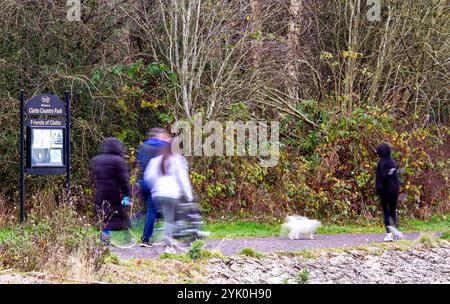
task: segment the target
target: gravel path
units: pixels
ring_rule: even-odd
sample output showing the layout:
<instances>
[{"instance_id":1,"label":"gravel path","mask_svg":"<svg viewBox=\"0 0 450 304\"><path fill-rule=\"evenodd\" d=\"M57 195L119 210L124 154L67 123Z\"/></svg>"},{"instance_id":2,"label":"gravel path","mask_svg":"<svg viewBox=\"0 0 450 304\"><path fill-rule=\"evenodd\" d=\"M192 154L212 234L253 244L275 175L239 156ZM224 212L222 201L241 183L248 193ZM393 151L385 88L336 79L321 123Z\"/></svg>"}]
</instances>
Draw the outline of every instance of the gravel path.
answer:
<instances>
[{"instance_id":1,"label":"gravel path","mask_svg":"<svg viewBox=\"0 0 450 304\"><path fill-rule=\"evenodd\" d=\"M382 242L386 234L337 234L333 235L316 235L313 240L307 239L291 240L287 237L242 238L234 238L216 239L206 240L205 249L220 251L223 255L228 256L239 254L243 248L251 248L256 251L264 253L283 252L296 251L319 248L336 248L349 247L368 244L376 242ZM139 258L153 258L158 256L164 252L165 247L158 245L148 248L141 248L137 245L131 248L112 248L112 251L122 259ZM409 240L414 240L419 237L419 233L405 234L405 238Z\"/></svg>"}]
</instances>

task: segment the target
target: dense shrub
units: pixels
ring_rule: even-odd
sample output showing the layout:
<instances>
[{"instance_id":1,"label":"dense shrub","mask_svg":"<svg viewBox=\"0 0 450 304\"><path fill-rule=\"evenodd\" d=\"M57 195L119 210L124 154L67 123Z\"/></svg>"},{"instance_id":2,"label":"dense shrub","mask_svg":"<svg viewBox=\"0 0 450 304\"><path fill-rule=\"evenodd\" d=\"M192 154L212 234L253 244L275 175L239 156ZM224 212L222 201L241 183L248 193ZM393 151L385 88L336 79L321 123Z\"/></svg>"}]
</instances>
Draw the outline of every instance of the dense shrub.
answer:
<instances>
[{"instance_id":1,"label":"dense shrub","mask_svg":"<svg viewBox=\"0 0 450 304\"><path fill-rule=\"evenodd\" d=\"M268 169L260 167L255 159L237 158L193 158L191 175L204 210L214 219L231 216L273 219L294 211L338 221L359 216L373 216L377 210L377 199L373 194L373 175L376 159L373 149L381 140L391 143L395 151L394 157L402 168L402 191L407 195L400 212L423 217L448 210L448 130L441 125L449 123L448 82L448 10L444 0L431 5L425 0L385 1L380 23L366 19L367 7L354 1L241 1L187 1L188 10L175 9L177 1L83 1L81 22L68 22L66 1L49 0L2 1L0 14L0 226L17 221L19 193L18 172L19 89L24 88L26 99L39 92L51 92L61 97L66 89L72 93L72 159L72 196L78 196L76 211L91 217L93 197L89 176L89 159L96 154L100 142L106 137L115 136L124 141L127 159L135 177L133 152L151 126L168 127L175 119L190 119L195 112L210 113L210 118L226 120L243 119L280 120L283 128L281 159L277 167ZM26 209L35 208L41 217L55 211L65 177L27 176ZM302 10L294 9L301 2ZM191 32L188 38L181 32ZM376 106L384 110L364 106Z\"/></svg>"},{"instance_id":2,"label":"dense shrub","mask_svg":"<svg viewBox=\"0 0 450 304\"><path fill-rule=\"evenodd\" d=\"M445 213L449 211L448 197L449 191L447 174L449 167L447 144L449 137L448 128L409 128L407 121L396 122L392 117L376 108L361 109L324 121L314 137L314 142L310 142L312 137L308 137L301 142L291 143L281 150L279 165L273 168L262 168L255 160L242 158L231 161L224 159L202 160L194 159L191 178L197 190L201 194L200 199L204 211L214 218L234 216L250 217L256 219L281 219L288 213L300 213L319 218L339 222L360 217L372 218L379 210L378 197L374 194L375 170L378 159L375 150L376 145L382 142L388 142L393 148L393 156L400 168L402 200L400 207L401 215L426 217L434 213ZM301 147L313 147L313 152L302 152Z\"/></svg>"},{"instance_id":3,"label":"dense shrub","mask_svg":"<svg viewBox=\"0 0 450 304\"><path fill-rule=\"evenodd\" d=\"M32 212L23 225L14 227L0 239L0 264L4 267L11 267L25 271L36 271L45 270L54 274L82 278L89 277L99 270L108 254L108 248L100 243L98 236L86 222L86 218L79 217L73 207L68 204L63 204L50 216L38 217L36 212Z\"/></svg>"}]
</instances>

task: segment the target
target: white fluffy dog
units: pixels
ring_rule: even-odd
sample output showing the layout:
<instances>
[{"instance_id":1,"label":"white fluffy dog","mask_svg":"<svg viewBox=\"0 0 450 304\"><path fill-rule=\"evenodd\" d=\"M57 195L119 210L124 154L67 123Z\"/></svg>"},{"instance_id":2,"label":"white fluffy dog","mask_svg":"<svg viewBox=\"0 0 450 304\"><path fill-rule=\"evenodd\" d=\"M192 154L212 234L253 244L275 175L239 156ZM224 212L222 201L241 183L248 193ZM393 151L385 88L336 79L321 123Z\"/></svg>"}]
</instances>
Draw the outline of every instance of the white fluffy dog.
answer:
<instances>
[{"instance_id":1,"label":"white fluffy dog","mask_svg":"<svg viewBox=\"0 0 450 304\"><path fill-rule=\"evenodd\" d=\"M289 231L288 235L291 240L298 239L302 236L306 237L307 235L311 239L313 239L313 235L317 228L321 226L321 222L317 220L311 220L306 217L295 215L287 216L283 225L281 229Z\"/></svg>"}]
</instances>

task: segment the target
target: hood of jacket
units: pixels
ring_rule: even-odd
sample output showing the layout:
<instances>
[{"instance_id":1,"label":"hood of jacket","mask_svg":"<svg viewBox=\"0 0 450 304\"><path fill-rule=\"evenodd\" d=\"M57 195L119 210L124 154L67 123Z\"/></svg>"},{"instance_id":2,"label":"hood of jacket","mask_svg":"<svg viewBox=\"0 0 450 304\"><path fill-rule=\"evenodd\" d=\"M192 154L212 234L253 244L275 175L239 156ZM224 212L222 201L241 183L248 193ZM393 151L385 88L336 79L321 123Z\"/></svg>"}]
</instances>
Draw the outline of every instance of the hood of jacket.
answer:
<instances>
[{"instance_id":1,"label":"hood of jacket","mask_svg":"<svg viewBox=\"0 0 450 304\"><path fill-rule=\"evenodd\" d=\"M389 145L385 143L378 145L376 149L377 153L380 158L391 158L391 149Z\"/></svg>"},{"instance_id":2,"label":"hood of jacket","mask_svg":"<svg viewBox=\"0 0 450 304\"><path fill-rule=\"evenodd\" d=\"M122 155L123 151L123 145L121 141L116 138L112 137L110 137L105 139L101 146L101 153L106 154Z\"/></svg>"},{"instance_id":3,"label":"hood of jacket","mask_svg":"<svg viewBox=\"0 0 450 304\"><path fill-rule=\"evenodd\" d=\"M157 146L161 146L169 143L167 142L157 138L150 138L146 140L145 139L144 144L157 147Z\"/></svg>"}]
</instances>

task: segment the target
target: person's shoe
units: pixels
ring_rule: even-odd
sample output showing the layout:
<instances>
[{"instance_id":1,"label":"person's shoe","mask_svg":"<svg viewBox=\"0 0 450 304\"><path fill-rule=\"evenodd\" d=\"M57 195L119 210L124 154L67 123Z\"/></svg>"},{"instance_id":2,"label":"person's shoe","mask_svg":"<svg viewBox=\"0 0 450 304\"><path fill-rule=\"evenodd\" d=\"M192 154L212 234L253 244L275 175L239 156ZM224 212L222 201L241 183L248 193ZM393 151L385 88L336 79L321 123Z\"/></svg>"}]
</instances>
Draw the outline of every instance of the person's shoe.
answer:
<instances>
[{"instance_id":1,"label":"person's shoe","mask_svg":"<svg viewBox=\"0 0 450 304\"><path fill-rule=\"evenodd\" d=\"M168 237L164 236L163 242L164 242L166 246L171 247L172 247L178 243L176 240L170 237Z\"/></svg>"},{"instance_id":2,"label":"person's shoe","mask_svg":"<svg viewBox=\"0 0 450 304\"><path fill-rule=\"evenodd\" d=\"M391 233L387 233L385 239L384 237L384 242L390 242L394 241L393 236L393 234Z\"/></svg>"},{"instance_id":3,"label":"person's shoe","mask_svg":"<svg viewBox=\"0 0 450 304\"><path fill-rule=\"evenodd\" d=\"M404 234L395 227L393 226L388 226L389 230L393 233L395 239L402 239L404 238Z\"/></svg>"},{"instance_id":4,"label":"person's shoe","mask_svg":"<svg viewBox=\"0 0 450 304\"><path fill-rule=\"evenodd\" d=\"M101 243L107 245L105 246L110 246L110 239L108 234L107 233L103 233L102 231L100 238Z\"/></svg>"},{"instance_id":5,"label":"person's shoe","mask_svg":"<svg viewBox=\"0 0 450 304\"><path fill-rule=\"evenodd\" d=\"M172 247L168 247L170 246L166 247L165 252L166 253L175 254L176 252L176 250Z\"/></svg>"},{"instance_id":6,"label":"person's shoe","mask_svg":"<svg viewBox=\"0 0 450 304\"><path fill-rule=\"evenodd\" d=\"M142 241L140 245L140 247L149 248L151 248L153 244L147 241Z\"/></svg>"},{"instance_id":7,"label":"person's shoe","mask_svg":"<svg viewBox=\"0 0 450 304\"><path fill-rule=\"evenodd\" d=\"M198 231L197 234L197 236L201 238L205 238L209 236L210 234L210 232L208 231Z\"/></svg>"},{"instance_id":8,"label":"person's shoe","mask_svg":"<svg viewBox=\"0 0 450 304\"><path fill-rule=\"evenodd\" d=\"M188 245L183 243L178 242L173 244L172 248L182 252L186 252L189 246L190 245L186 246Z\"/></svg>"}]
</instances>

